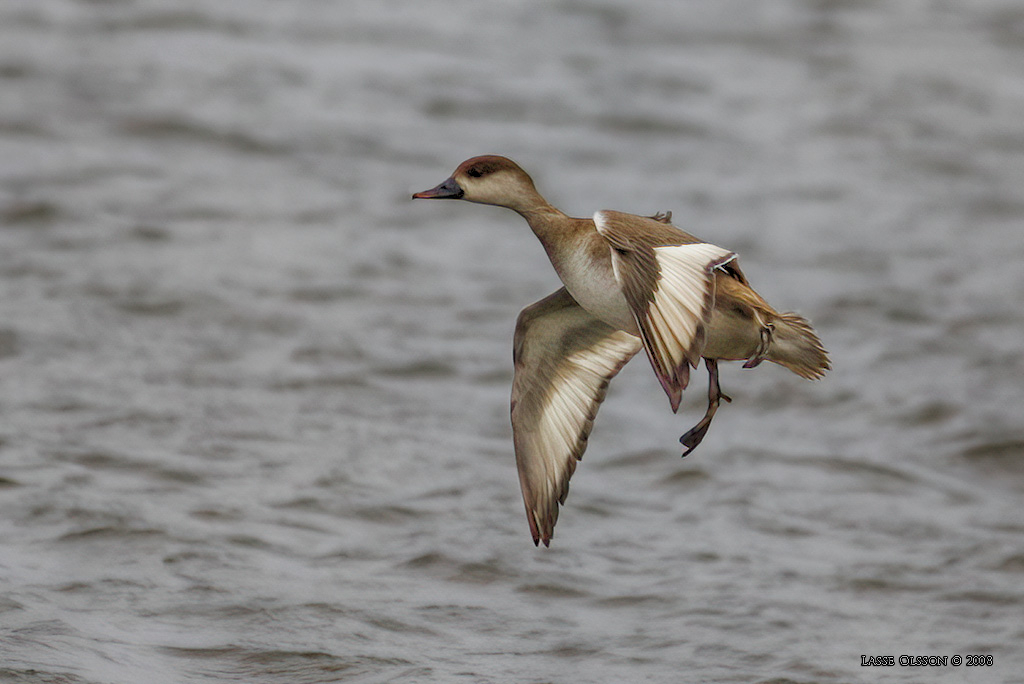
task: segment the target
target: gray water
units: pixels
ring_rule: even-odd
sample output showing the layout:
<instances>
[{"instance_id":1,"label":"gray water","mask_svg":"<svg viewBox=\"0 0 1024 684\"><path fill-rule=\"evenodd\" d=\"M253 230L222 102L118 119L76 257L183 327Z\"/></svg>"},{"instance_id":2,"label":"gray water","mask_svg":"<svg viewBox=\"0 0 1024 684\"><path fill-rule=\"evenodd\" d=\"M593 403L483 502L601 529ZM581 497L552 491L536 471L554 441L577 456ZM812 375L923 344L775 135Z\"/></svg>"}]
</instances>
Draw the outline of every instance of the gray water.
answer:
<instances>
[{"instance_id":1,"label":"gray water","mask_svg":"<svg viewBox=\"0 0 1024 684\"><path fill-rule=\"evenodd\" d=\"M565 0L531 1L5 0L0 6L0 680L38 684L397 682L1024 682L1024 74L1024 11L1016 0L938 2ZM444 179L464 157L500 152L526 166L550 201L575 216L606 208L643 213L672 210L678 226L738 252L747 275L769 302L810 316L833 356L835 371L813 384L775 367L723 370L723 389L733 396L694 455L680 461L678 438L704 411L703 375L675 416L642 356L612 384L549 550L533 547L522 507L507 424L515 314L559 284L534 237L516 215L490 207L407 199ZM861 655L993 655L992 667L862 668Z\"/></svg>"}]
</instances>

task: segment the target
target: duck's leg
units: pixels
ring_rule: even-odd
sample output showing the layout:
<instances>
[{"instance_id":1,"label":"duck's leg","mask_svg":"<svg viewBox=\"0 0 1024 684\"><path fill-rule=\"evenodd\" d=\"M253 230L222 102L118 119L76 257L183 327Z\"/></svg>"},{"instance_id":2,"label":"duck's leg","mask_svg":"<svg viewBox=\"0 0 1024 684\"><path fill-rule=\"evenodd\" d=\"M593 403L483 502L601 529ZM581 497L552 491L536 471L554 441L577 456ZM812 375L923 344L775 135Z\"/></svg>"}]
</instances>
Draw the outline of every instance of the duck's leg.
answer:
<instances>
[{"instance_id":1,"label":"duck's leg","mask_svg":"<svg viewBox=\"0 0 1024 684\"><path fill-rule=\"evenodd\" d=\"M753 368L759 365L767 356L772 341L772 337L774 330L774 324L765 322L756 310L754 312L754 320L759 325L760 339L758 346L755 351L742 366L745 369Z\"/></svg>"},{"instance_id":2,"label":"duck's leg","mask_svg":"<svg viewBox=\"0 0 1024 684\"><path fill-rule=\"evenodd\" d=\"M709 404L704 416L696 425L680 438L680 443L689 448L682 454L683 458L690 453L700 444L707 432L721 400L731 403L731 398L721 392L718 377L717 360L705 358L705 363L709 373L709 389L708 394Z\"/></svg>"}]
</instances>

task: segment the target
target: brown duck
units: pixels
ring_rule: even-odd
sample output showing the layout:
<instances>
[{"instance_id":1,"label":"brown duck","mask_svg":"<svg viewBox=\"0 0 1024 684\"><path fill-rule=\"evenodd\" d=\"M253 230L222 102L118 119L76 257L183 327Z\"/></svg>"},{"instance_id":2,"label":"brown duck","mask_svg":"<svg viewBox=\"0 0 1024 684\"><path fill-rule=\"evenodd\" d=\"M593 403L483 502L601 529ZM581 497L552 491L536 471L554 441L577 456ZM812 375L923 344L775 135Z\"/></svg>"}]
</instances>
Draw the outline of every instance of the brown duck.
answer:
<instances>
[{"instance_id":1,"label":"brown duck","mask_svg":"<svg viewBox=\"0 0 1024 684\"><path fill-rule=\"evenodd\" d=\"M743 368L752 368L768 359L807 379L819 379L830 367L828 355L809 323L796 313L779 313L749 286L733 252L703 241L669 224L670 214L647 217L612 211L597 211L592 219L570 217L549 204L536 190L531 177L514 162L501 156L480 156L465 161L440 185L412 196L416 199L457 199L509 208L523 216L542 244L564 287L521 311L514 336L514 374L511 409L516 462L533 541L548 545L578 459L582 457L596 413L611 379L642 347L676 412L691 371L702 357L710 374L709 403L705 416L680 439L688 455L703 439L721 400L731 401L718 387L718 360L744 360Z\"/></svg>"}]
</instances>

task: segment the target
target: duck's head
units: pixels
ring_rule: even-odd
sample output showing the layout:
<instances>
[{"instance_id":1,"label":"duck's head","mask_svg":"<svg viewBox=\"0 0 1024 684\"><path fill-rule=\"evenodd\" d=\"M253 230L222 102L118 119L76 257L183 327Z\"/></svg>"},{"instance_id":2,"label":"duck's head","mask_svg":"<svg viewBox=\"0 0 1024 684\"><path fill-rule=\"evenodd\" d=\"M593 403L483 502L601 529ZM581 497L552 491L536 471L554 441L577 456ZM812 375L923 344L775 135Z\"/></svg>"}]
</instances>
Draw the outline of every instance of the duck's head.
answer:
<instances>
[{"instance_id":1,"label":"duck's head","mask_svg":"<svg viewBox=\"0 0 1024 684\"><path fill-rule=\"evenodd\" d=\"M461 199L472 202L506 207L519 211L526 209L535 204L540 198L529 175L513 161L505 157L494 155L473 157L463 162L449 178L434 188L413 194L413 199Z\"/></svg>"}]
</instances>

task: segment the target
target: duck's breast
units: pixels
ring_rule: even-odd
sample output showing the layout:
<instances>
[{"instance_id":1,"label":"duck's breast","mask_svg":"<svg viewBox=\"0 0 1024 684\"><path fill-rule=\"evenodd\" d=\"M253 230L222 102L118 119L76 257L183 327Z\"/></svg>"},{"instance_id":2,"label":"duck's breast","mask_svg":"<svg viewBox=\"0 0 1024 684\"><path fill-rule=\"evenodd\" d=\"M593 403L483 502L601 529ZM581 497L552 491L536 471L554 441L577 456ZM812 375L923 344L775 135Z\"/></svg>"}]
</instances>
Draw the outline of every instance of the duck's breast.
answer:
<instances>
[{"instance_id":1,"label":"duck's breast","mask_svg":"<svg viewBox=\"0 0 1024 684\"><path fill-rule=\"evenodd\" d=\"M639 331L634 318L613 271L610 248L602 238L595 240L581 240L552 256L552 262L560 278L568 291L579 304L593 316L618 329L638 335Z\"/></svg>"}]
</instances>

